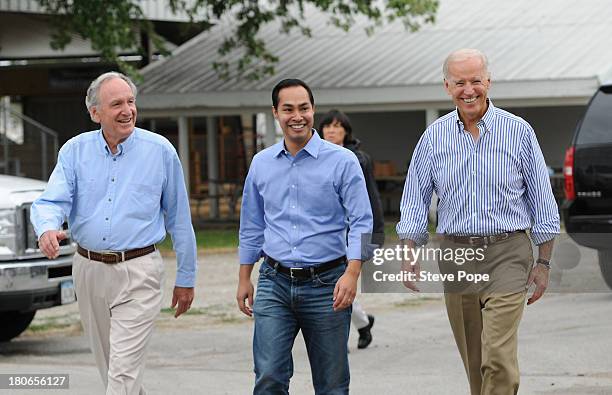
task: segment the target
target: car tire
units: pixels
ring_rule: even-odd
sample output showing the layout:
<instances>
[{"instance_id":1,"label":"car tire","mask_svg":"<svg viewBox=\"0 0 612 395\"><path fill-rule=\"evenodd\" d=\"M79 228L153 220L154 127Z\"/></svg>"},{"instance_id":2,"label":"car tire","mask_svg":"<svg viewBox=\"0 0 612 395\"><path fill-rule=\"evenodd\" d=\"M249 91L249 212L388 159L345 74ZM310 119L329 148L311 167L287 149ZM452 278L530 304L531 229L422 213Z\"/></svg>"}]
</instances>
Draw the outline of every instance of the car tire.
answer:
<instances>
[{"instance_id":1,"label":"car tire","mask_svg":"<svg viewBox=\"0 0 612 395\"><path fill-rule=\"evenodd\" d=\"M7 342L18 336L29 326L35 315L36 311L23 313L21 312L4 312L0 313L0 321L2 321L2 325L0 325L0 342Z\"/></svg>"},{"instance_id":2,"label":"car tire","mask_svg":"<svg viewBox=\"0 0 612 395\"><path fill-rule=\"evenodd\" d=\"M598 250L599 263L601 272L604 279L608 287L612 289L612 250Z\"/></svg>"}]
</instances>

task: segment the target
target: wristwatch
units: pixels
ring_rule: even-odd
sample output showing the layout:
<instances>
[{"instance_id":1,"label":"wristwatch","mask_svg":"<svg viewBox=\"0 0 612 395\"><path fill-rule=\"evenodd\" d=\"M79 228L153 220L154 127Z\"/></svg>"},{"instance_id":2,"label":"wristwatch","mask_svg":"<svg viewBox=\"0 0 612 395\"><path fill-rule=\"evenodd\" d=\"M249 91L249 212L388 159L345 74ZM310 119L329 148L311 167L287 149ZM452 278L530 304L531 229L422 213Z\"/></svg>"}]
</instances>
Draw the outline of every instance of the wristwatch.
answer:
<instances>
[{"instance_id":1,"label":"wristwatch","mask_svg":"<svg viewBox=\"0 0 612 395\"><path fill-rule=\"evenodd\" d=\"M544 265L547 269L550 269L550 261L542 258L538 258L536 261L536 264L540 264Z\"/></svg>"}]
</instances>

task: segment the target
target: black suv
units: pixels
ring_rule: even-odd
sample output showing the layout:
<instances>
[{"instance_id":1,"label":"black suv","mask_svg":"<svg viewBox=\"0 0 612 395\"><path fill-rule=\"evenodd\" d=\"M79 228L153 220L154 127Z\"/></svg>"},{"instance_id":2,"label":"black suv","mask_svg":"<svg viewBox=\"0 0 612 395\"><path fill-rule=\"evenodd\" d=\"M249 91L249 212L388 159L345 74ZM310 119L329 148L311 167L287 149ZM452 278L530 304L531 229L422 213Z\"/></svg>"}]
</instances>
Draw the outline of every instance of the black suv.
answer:
<instances>
[{"instance_id":1,"label":"black suv","mask_svg":"<svg viewBox=\"0 0 612 395\"><path fill-rule=\"evenodd\" d=\"M566 152L564 167L565 189L565 199L562 209L566 231L574 241L581 245L598 250L600 268L607 285L612 289L612 84L601 86L590 101L585 114L577 127L572 145Z\"/></svg>"}]
</instances>

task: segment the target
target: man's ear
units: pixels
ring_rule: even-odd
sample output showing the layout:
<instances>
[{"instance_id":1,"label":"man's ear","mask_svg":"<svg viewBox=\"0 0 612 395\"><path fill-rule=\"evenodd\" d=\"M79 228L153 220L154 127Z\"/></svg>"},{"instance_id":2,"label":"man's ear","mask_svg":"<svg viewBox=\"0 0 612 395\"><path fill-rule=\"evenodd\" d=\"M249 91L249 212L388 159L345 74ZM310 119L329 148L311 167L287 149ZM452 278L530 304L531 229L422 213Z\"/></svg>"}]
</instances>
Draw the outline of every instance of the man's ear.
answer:
<instances>
[{"instance_id":1,"label":"man's ear","mask_svg":"<svg viewBox=\"0 0 612 395\"><path fill-rule=\"evenodd\" d=\"M93 106L89 108L89 112L91 120L96 123L100 123L100 118L96 108L96 106Z\"/></svg>"},{"instance_id":2,"label":"man's ear","mask_svg":"<svg viewBox=\"0 0 612 395\"><path fill-rule=\"evenodd\" d=\"M274 117L274 118L278 120L278 114L277 110L273 105L272 107L272 113Z\"/></svg>"},{"instance_id":3,"label":"man's ear","mask_svg":"<svg viewBox=\"0 0 612 395\"><path fill-rule=\"evenodd\" d=\"M448 95L452 97L452 95L450 91L450 85L447 79L445 77L444 80L444 87Z\"/></svg>"}]
</instances>

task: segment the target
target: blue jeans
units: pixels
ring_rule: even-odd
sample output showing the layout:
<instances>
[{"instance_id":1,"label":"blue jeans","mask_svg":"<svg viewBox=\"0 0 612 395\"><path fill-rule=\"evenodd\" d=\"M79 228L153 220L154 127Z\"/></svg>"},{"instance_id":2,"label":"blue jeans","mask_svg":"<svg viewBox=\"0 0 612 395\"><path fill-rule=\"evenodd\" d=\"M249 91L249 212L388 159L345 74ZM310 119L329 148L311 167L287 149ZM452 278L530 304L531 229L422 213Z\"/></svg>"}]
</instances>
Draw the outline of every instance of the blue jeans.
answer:
<instances>
[{"instance_id":1,"label":"blue jeans","mask_svg":"<svg viewBox=\"0 0 612 395\"><path fill-rule=\"evenodd\" d=\"M345 264L320 274L311 279L299 280L280 273L265 262L261 265L257 291L253 307L255 320L253 350L256 379L253 395L288 394L289 382L293 374L292 348L297 333L301 330L304 338L310 363L315 394L320 395L333 395L348 394L350 378L348 359L348 341L350 324L351 308L335 312L332 307L335 284L345 271Z\"/></svg>"}]
</instances>

